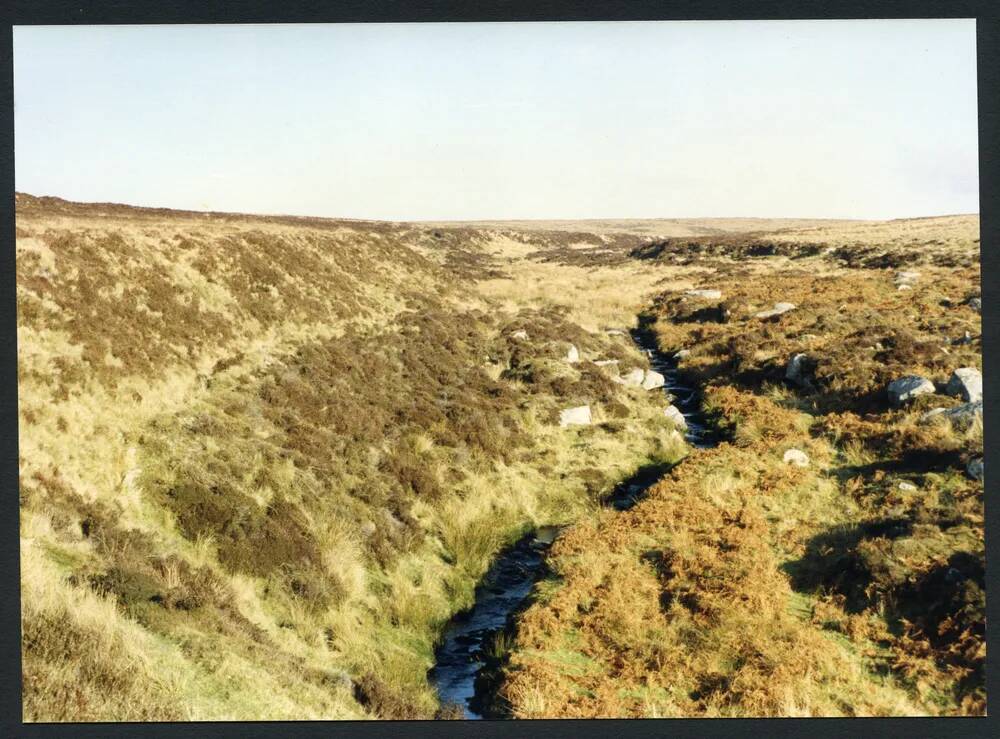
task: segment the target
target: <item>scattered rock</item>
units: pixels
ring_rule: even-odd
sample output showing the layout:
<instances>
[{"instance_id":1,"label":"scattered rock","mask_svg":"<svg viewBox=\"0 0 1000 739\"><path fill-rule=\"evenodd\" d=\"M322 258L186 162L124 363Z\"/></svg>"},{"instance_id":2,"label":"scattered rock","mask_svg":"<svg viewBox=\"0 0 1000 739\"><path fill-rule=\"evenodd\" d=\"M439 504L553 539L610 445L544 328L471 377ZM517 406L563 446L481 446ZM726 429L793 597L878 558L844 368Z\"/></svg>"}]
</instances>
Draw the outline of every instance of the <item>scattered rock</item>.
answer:
<instances>
[{"instance_id":1,"label":"scattered rock","mask_svg":"<svg viewBox=\"0 0 1000 739\"><path fill-rule=\"evenodd\" d=\"M684 294L689 297L704 299L708 300L721 299L722 295L721 291L714 289L694 289L690 290L686 290Z\"/></svg>"},{"instance_id":2,"label":"scattered rock","mask_svg":"<svg viewBox=\"0 0 1000 739\"><path fill-rule=\"evenodd\" d=\"M967 305L974 310L981 313L981 298L976 297L968 300Z\"/></svg>"},{"instance_id":3,"label":"scattered rock","mask_svg":"<svg viewBox=\"0 0 1000 739\"><path fill-rule=\"evenodd\" d=\"M895 406L899 406L919 395L931 393L935 393L935 385L929 380L919 376L911 375L892 381L888 386L887 390L890 402Z\"/></svg>"},{"instance_id":4,"label":"scattered rock","mask_svg":"<svg viewBox=\"0 0 1000 739\"><path fill-rule=\"evenodd\" d=\"M512 333L511 337L515 339L528 340L528 335L526 331L522 329L523 330L518 330Z\"/></svg>"},{"instance_id":5,"label":"scattered rock","mask_svg":"<svg viewBox=\"0 0 1000 739\"><path fill-rule=\"evenodd\" d=\"M964 345L972 343L973 339L971 334L969 331L965 331L963 337L954 341L955 344L960 345Z\"/></svg>"},{"instance_id":6,"label":"scattered rock","mask_svg":"<svg viewBox=\"0 0 1000 739\"><path fill-rule=\"evenodd\" d=\"M682 412L675 405L671 405L664 409L664 416L666 417L676 426L683 429L687 429L687 422Z\"/></svg>"},{"instance_id":7,"label":"scattered rock","mask_svg":"<svg viewBox=\"0 0 1000 739\"><path fill-rule=\"evenodd\" d=\"M660 373L653 370L649 370L645 373L641 388L648 390L662 388L665 384L665 377Z\"/></svg>"},{"instance_id":8,"label":"scattered rock","mask_svg":"<svg viewBox=\"0 0 1000 739\"><path fill-rule=\"evenodd\" d=\"M611 360L606 359L602 360L596 360L592 363L598 366L613 366L619 364L619 360Z\"/></svg>"},{"instance_id":9,"label":"scattered rock","mask_svg":"<svg viewBox=\"0 0 1000 739\"><path fill-rule=\"evenodd\" d=\"M962 397L967 402L981 401L983 396L982 373L975 368L965 367L954 370L944 391L949 395Z\"/></svg>"},{"instance_id":10,"label":"scattered rock","mask_svg":"<svg viewBox=\"0 0 1000 739\"><path fill-rule=\"evenodd\" d=\"M983 402L979 400L948 409L941 407L930 410L921 417L921 422L926 423L937 419L948 420L957 430L965 430L983 415Z\"/></svg>"},{"instance_id":11,"label":"scattered rock","mask_svg":"<svg viewBox=\"0 0 1000 739\"><path fill-rule=\"evenodd\" d=\"M901 271L896 274L895 281L899 289L903 289L902 286L910 286L920 278L921 273L916 271ZM907 287L904 289L912 289L912 287Z\"/></svg>"},{"instance_id":12,"label":"scattered rock","mask_svg":"<svg viewBox=\"0 0 1000 739\"><path fill-rule=\"evenodd\" d=\"M645 373L642 369L636 368L633 369L627 374L618 378L618 381L623 384L630 386L642 386L645 377Z\"/></svg>"},{"instance_id":13,"label":"scattered rock","mask_svg":"<svg viewBox=\"0 0 1000 739\"><path fill-rule=\"evenodd\" d=\"M567 354L565 358L567 362L571 363L576 363L580 361L580 357L579 352L576 346L571 344Z\"/></svg>"},{"instance_id":14,"label":"scattered rock","mask_svg":"<svg viewBox=\"0 0 1000 739\"><path fill-rule=\"evenodd\" d=\"M687 349L683 349L676 352L673 356L674 359L682 359L691 355L691 351Z\"/></svg>"},{"instance_id":15,"label":"scattered rock","mask_svg":"<svg viewBox=\"0 0 1000 739\"><path fill-rule=\"evenodd\" d=\"M910 492L914 491L918 488L911 483L904 481L898 482L898 488L903 491L907 491Z\"/></svg>"},{"instance_id":16,"label":"scattered rock","mask_svg":"<svg viewBox=\"0 0 1000 739\"><path fill-rule=\"evenodd\" d=\"M797 385L805 387L811 384L806 374L806 369L805 365L808 358L805 353L797 353L790 358L786 366L785 378Z\"/></svg>"},{"instance_id":17,"label":"scattered rock","mask_svg":"<svg viewBox=\"0 0 1000 739\"><path fill-rule=\"evenodd\" d=\"M807 467L810 461L808 456L802 451L795 448L793 448L786 451L783 456L783 463L790 464L801 467Z\"/></svg>"},{"instance_id":18,"label":"scattered rock","mask_svg":"<svg viewBox=\"0 0 1000 739\"><path fill-rule=\"evenodd\" d=\"M763 311L755 314L755 318L764 319L774 317L795 309L795 304L784 302L777 302L772 309Z\"/></svg>"},{"instance_id":19,"label":"scattered rock","mask_svg":"<svg viewBox=\"0 0 1000 739\"><path fill-rule=\"evenodd\" d=\"M591 410L588 404L583 406L575 407L564 409L560 415L560 426L565 427L573 425L590 425L592 422Z\"/></svg>"},{"instance_id":20,"label":"scattered rock","mask_svg":"<svg viewBox=\"0 0 1000 739\"><path fill-rule=\"evenodd\" d=\"M966 468L967 474L973 479L981 482L984 478L984 461L982 457L971 459Z\"/></svg>"}]
</instances>

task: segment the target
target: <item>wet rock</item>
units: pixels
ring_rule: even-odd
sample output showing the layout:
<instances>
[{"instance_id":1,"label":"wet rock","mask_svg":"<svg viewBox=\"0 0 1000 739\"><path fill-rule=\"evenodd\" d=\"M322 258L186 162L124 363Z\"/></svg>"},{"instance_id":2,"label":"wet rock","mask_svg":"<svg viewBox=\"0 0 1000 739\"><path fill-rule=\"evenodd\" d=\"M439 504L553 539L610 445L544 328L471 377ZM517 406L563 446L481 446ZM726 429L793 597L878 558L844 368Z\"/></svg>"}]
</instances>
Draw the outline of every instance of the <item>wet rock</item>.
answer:
<instances>
[{"instance_id":1,"label":"wet rock","mask_svg":"<svg viewBox=\"0 0 1000 739\"><path fill-rule=\"evenodd\" d=\"M510 336L515 339L528 340L528 334L524 329L515 331Z\"/></svg>"},{"instance_id":2,"label":"wet rock","mask_svg":"<svg viewBox=\"0 0 1000 739\"><path fill-rule=\"evenodd\" d=\"M962 397L966 402L974 402L982 400L983 395L982 374L977 368L965 367L954 370L944 391L949 395Z\"/></svg>"},{"instance_id":3,"label":"wet rock","mask_svg":"<svg viewBox=\"0 0 1000 739\"><path fill-rule=\"evenodd\" d=\"M694 289L685 291L685 296L701 299L712 300L721 299L722 295L721 291L714 289Z\"/></svg>"},{"instance_id":4,"label":"wet rock","mask_svg":"<svg viewBox=\"0 0 1000 739\"><path fill-rule=\"evenodd\" d=\"M981 482L984 478L984 461L982 457L971 459L966 468L967 474L973 479Z\"/></svg>"},{"instance_id":5,"label":"wet rock","mask_svg":"<svg viewBox=\"0 0 1000 739\"><path fill-rule=\"evenodd\" d=\"M687 429L687 422L682 412L675 405L671 405L664 409L664 416L668 418L674 425L682 429Z\"/></svg>"},{"instance_id":6,"label":"wet rock","mask_svg":"<svg viewBox=\"0 0 1000 739\"><path fill-rule=\"evenodd\" d=\"M649 390L661 388L665 385L665 377L660 373L653 370L646 371L641 385L643 389Z\"/></svg>"},{"instance_id":7,"label":"wet rock","mask_svg":"<svg viewBox=\"0 0 1000 739\"><path fill-rule=\"evenodd\" d=\"M935 392L935 386L930 380L916 375L911 375L900 378L891 382L888 386L887 391L890 402L895 406L899 406L919 395Z\"/></svg>"},{"instance_id":8,"label":"wet rock","mask_svg":"<svg viewBox=\"0 0 1000 739\"><path fill-rule=\"evenodd\" d=\"M809 457L803 451L793 448L786 451L783 456L783 462L786 464L791 464L800 467L807 467L810 462Z\"/></svg>"},{"instance_id":9,"label":"wet rock","mask_svg":"<svg viewBox=\"0 0 1000 739\"><path fill-rule=\"evenodd\" d=\"M773 308L768 310L762 311L755 314L755 317L761 319L765 319L781 315L796 308L795 304L784 302L779 302L774 304Z\"/></svg>"},{"instance_id":10,"label":"wet rock","mask_svg":"<svg viewBox=\"0 0 1000 739\"><path fill-rule=\"evenodd\" d=\"M564 409L560 415L560 426L565 427L573 425L590 425L592 422L591 410L588 404L583 406L575 407Z\"/></svg>"},{"instance_id":11,"label":"wet rock","mask_svg":"<svg viewBox=\"0 0 1000 739\"><path fill-rule=\"evenodd\" d=\"M565 359L567 362L572 364L580 361L580 357L579 352L576 346L571 344Z\"/></svg>"}]
</instances>

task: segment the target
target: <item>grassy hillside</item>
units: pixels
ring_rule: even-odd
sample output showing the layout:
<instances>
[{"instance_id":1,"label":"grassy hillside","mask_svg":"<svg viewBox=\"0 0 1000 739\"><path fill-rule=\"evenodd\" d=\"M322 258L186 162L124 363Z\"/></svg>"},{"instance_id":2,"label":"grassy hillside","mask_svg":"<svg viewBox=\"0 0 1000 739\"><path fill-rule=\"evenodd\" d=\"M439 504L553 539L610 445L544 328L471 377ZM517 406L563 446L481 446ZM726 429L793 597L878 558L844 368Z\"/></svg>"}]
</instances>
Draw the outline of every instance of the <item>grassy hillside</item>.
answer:
<instances>
[{"instance_id":1,"label":"grassy hillside","mask_svg":"<svg viewBox=\"0 0 1000 739\"><path fill-rule=\"evenodd\" d=\"M660 294L648 314L665 351L688 350L680 365L690 380L706 388L706 404L730 439L716 448L698 451L660 482L640 504L626 514L590 516L560 538L550 555L551 578L538 589L534 606L520 619L501 694L514 716L735 716L981 714L984 710L985 611L982 483L965 470L982 455L982 417L973 413L924 417L932 408L956 409L964 400L945 394L949 376L957 367L981 368L978 243L964 218L936 221L930 250L882 239L899 224L871 231L868 243L855 241L857 230L829 235L814 254L747 254L760 244L786 243L786 235L700 240L691 251L672 241L654 260L670 259L673 247L693 266L705 265L701 286L721 290L721 299L699 300L674 289ZM931 379L934 390L898 408L890 404L886 388L893 379L913 374ZM920 264L918 275L882 268L847 268L840 259L849 252L894 266ZM773 318L757 315L781 300L797 307ZM788 361L801 354L800 379L787 380ZM805 468L784 461L790 448L806 453Z\"/></svg>"},{"instance_id":2,"label":"grassy hillside","mask_svg":"<svg viewBox=\"0 0 1000 739\"><path fill-rule=\"evenodd\" d=\"M644 366L645 360L624 339L585 331L552 308L505 311L477 295L461 248L443 250L432 233L394 225L210 215L74 204L19 195L17 227L25 716L30 720L417 717L434 715L437 703L424 678L440 624L471 600L472 588L495 551L532 524L571 520L632 469L651 460L678 459L684 447L649 394L615 385L590 359L605 357ZM589 428L558 428L559 409L589 402L597 423ZM563 361L572 341L586 361Z\"/></svg>"},{"instance_id":3,"label":"grassy hillside","mask_svg":"<svg viewBox=\"0 0 1000 739\"><path fill-rule=\"evenodd\" d=\"M981 449L981 426L920 425L919 410L958 402L939 396L900 411L883 407L882 384L897 372L922 372L942 382L954 366L979 366L978 317L964 301L978 292L973 221L961 216L918 225L921 244L890 239L900 224L730 221L426 224L209 214L70 202L17 195L19 405L24 708L26 720L420 718L442 710L425 677L443 624L472 601L473 589L497 551L534 525L578 522L556 543L551 561L559 578L544 582L520 626L502 691L517 715L583 715L974 712L981 709L982 485L964 477L961 466ZM626 337L604 330L632 326L647 311L665 348L691 348L684 368L702 383L734 441L691 456L627 515L601 511L598 502L616 483L650 462L672 465L690 452L663 412L664 396L612 382L619 369L647 364ZM788 387L781 379L787 353L815 353L811 389ZM929 262L911 290L897 291L891 273L875 267L881 249L901 264ZM678 300L684 289L710 283L724 291L723 308ZM789 299L800 307L774 323L751 318L754 306ZM587 403L595 416L591 426L559 427L560 410ZM779 455L792 444L811 454L810 468L784 467ZM931 591L939 604L927 613L911 607ZM942 353L928 336L963 338ZM752 246L793 243L791 250Z\"/></svg>"}]
</instances>

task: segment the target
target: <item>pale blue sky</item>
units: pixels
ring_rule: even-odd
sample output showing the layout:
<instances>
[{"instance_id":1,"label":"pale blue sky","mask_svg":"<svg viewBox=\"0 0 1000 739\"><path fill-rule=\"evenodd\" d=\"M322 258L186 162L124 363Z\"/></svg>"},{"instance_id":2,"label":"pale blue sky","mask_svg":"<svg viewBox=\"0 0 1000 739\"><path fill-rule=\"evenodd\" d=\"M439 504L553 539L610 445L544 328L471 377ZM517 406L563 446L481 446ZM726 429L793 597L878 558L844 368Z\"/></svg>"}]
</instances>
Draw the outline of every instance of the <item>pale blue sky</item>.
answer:
<instances>
[{"instance_id":1,"label":"pale blue sky","mask_svg":"<svg viewBox=\"0 0 1000 739\"><path fill-rule=\"evenodd\" d=\"M393 219L453 219L754 216L887 218L978 211L975 28L973 20L321 25L15 27L14 42L16 187L19 191L82 200L209 210Z\"/></svg>"}]
</instances>

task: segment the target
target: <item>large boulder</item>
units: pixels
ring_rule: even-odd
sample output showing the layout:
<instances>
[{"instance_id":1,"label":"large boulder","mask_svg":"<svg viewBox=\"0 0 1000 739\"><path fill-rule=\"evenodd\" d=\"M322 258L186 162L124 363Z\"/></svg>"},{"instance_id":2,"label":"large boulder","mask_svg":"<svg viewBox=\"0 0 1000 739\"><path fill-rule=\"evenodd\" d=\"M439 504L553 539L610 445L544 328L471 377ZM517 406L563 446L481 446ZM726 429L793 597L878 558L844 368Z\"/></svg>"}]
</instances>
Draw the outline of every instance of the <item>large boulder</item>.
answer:
<instances>
[{"instance_id":1,"label":"large boulder","mask_svg":"<svg viewBox=\"0 0 1000 739\"><path fill-rule=\"evenodd\" d=\"M779 302L774 304L773 308L768 310L762 311L755 314L755 317L759 319L765 319L781 315L796 308L795 304L784 302Z\"/></svg>"},{"instance_id":2,"label":"large boulder","mask_svg":"<svg viewBox=\"0 0 1000 739\"><path fill-rule=\"evenodd\" d=\"M790 358L786 366L785 378L791 382L802 387L807 387L812 384L808 376L808 356L804 353L797 353Z\"/></svg>"},{"instance_id":3,"label":"large boulder","mask_svg":"<svg viewBox=\"0 0 1000 739\"><path fill-rule=\"evenodd\" d=\"M664 409L664 416L668 418L674 425L682 429L687 429L687 424L686 419L681 411L675 405L670 405Z\"/></svg>"},{"instance_id":4,"label":"large boulder","mask_svg":"<svg viewBox=\"0 0 1000 739\"><path fill-rule=\"evenodd\" d=\"M660 373L653 370L647 370L642 383L642 389L650 390L664 387L665 383L665 377Z\"/></svg>"},{"instance_id":5,"label":"large boulder","mask_svg":"<svg viewBox=\"0 0 1000 739\"><path fill-rule=\"evenodd\" d=\"M575 425L590 425L592 422L591 410L589 404L583 406L568 408L561 411L560 418L560 426L565 427Z\"/></svg>"},{"instance_id":6,"label":"large boulder","mask_svg":"<svg viewBox=\"0 0 1000 739\"><path fill-rule=\"evenodd\" d=\"M640 386L644 383L645 373L641 368L634 368L628 374L618 377L618 382L619 382L628 386Z\"/></svg>"},{"instance_id":7,"label":"large boulder","mask_svg":"<svg viewBox=\"0 0 1000 739\"><path fill-rule=\"evenodd\" d=\"M807 467L810 462L809 457L803 451L793 448L786 451L783 456L783 461L785 464L789 464L800 467Z\"/></svg>"},{"instance_id":8,"label":"large boulder","mask_svg":"<svg viewBox=\"0 0 1000 739\"><path fill-rule=\"evenodd\" d=\"M982 374L978 369L970 367L955 369L950 378L945 391L948 395L961 397L968 402L982 401L983 387Z\"/></svg>"},{"instance_id":9,"label":"large boulder","mask_svg":"<svg viewBox=\"0 0 1000 739\"><path fill-rule=\"evenodd\" d=\"M579 352L576 346L571 344L569 348L568 352L565 358L567 362L572 364L580 361L580 357Z\"/></svg>"},{"instance_id":10,"label":"large boulder","mask_svg":"<svg viewBox=\"0 0 1000 739\"><path fill-rule=\"evenodd\" d=\"M721 291L714 289L693 289L685 291L685 296L691 297L699 299L712 300L721 299L722 295Z\"/></svg>"},{"instance_id":11,"label":"large boulder","mask_svg":"<svg viewBox=\"0 0 1000 739\"><path fill-rule=\"evenodd\" d=\"M948 420L957 430L964 430L970 427L977 419L982 418L983 412L983 400L979 400L948 409L941 407L930 410L921 417L921 422L927 423L937 420Z\"/></svg>"},{"instance_id":12,"label":"large boulder","mask_svg":"<svg viewBox=\"0 0 1000 739\"><path fill-rule=\"evenodd\" d=\"M911 375L900 378L891 382L888 386L887 391L890 403L895 406L900 406L918 396L924 394L931 394L935 392L935 386L930 380L916 375Z\"/></svg>"}]
</instances>

